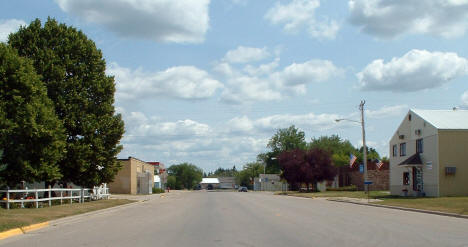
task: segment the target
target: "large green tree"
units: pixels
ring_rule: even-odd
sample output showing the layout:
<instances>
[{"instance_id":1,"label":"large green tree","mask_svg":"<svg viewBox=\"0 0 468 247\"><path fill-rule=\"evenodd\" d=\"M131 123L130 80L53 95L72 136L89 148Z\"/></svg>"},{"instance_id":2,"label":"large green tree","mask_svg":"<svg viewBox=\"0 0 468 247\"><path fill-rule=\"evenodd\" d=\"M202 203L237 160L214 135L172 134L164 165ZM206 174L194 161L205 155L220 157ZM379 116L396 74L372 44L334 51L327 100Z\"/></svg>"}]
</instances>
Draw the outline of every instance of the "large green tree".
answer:
<instances>
[{"instance_id":1,"label":"large green tree","mask_svg":"<svg viewBox=\"0 0 468 247\"><path fill-rule=\"evenodd\" d=\"M300 149L304 150L307 146L305 139L305 133L293 125L287 128L278 129L276 133L271 137L267 146L270 150L269 152L259 154L257 157L257 161L265 164L267 173L279 173L281 170L277 157L278 158L279 154L285 151Z\"/></svg>"},{"instance_id":2,"label":"large green tree","mask_svg":"<svg viewBox=\"0 0 468 247\"><path fill-rule=\"evenodd\" d=\"M63 156L65 145L65 134L60 120L56 117L52 101L47 96L47 89L41 81L29 59L20 57L14 49L0 42L0 171L0 184L14 186L23 180L27 182L42 181L50 182L62 177L59 167L57 163Z\"/></svg>"},{"instance_id":3,"label":"large green tree","mask_svg":"<svg viewBox=\"0 0 468 247\"><path fill-rule=\"evenodd\" d=\"M251 162L253 163L249 163L245 164L242 170L238 172L237 177L237 183L242 186L246 186L250 188L248 189L253 189L253 180L255 177L259 177L259 174L263 174L264 170L264 164L259 162Z\"/></svg>"},{"instance_id":4,"label":"large green tree","mask_svg":"<svg viewBox=\"0 0 468 247\"><path fill-rule=\"evenodd\" d=\"M349 157L351 153L357 155L359 151L347 140L343 140L337 135L332 135L330 136L322 136L318 138L313 138L309 145L309 149L318 148L322 149L330 153L332 156L333 163L337 166L343 166L349 164Z\"/></svg>"},{"instance_id":5,"label":"large green tree","mask_svg":"<svg viewBox=\"0 0 468 247\"><path fill-rule=\"evenodd\" d=\"M203 170L195 165L188 163L180 163L182 164L173 165L168 168L169 177L175 177L175 187L170 187L176 189L192 189L201 182L203 175ZM169 179L168 182L169 184Z\"/></svg>"},{"instance_id":6,"label":"large green tree","mask_svg":"<svg viewBox=\"0 0 468 247\"><path fill-rule=\"evenodd\" d=\"M47 93L50 99L54 102L56 114L62 122L65 129L66 139L66 151L65 156L59 163L64 182L72 182L79 185L90 186L111 181L121 167L115 158L121 149L119 142L124 132L124 125L120 115L115 113L114 105L114 96L115 88L114 77L105 75L106 65L101 52L92 40L88 39L86 35L78 30L49 18L42 27L41 21L37 19L25 27L21 27L19 31L10 35L8 42L11 46L17 49L20 55L32 59L36 71L41 77L47 88Z\"/></svg>"}]
</instances>

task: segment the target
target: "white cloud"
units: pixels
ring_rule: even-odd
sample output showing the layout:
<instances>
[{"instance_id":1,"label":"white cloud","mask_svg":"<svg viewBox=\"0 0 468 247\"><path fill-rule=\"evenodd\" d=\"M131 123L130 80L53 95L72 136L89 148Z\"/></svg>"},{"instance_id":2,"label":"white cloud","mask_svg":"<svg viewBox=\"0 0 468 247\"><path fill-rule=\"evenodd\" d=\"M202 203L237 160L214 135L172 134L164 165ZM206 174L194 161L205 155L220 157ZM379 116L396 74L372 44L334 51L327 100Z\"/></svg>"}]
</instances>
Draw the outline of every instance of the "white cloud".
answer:
<instances>
[{"instance_id":1,"label":"white cloud","mask_svg":"<svg viewBox=\"0 0 468 247\"><path fill-rule=\"evenodd\" d=\"M63 11L77 16L89 22L96 23L104 26L121 36L126 37L147 39L162 42L191 43L198 43L204 41L204 37L209 27L209 8L210 0L176 0L102 0L98 1L92 0L55 0Z\"/></svg>"},{"instance_id":2,"label":"white cloud","mask_svg":"<svg viewBox=\"0 0 468 247\"><path fill-rule=\"evenodd\" d=\"M342 74L342 71L336 67L331 61L325 60L311 60L301 64L293 63L287 67L281 72L280 76L286 84L292 85L305 84L312 81L315 82L321 82L325 81L338 74Z\"/></svg>"},{"instance_id":3,"label":"white cloud","mask_svg":"<svg viewBox=\"0 0 468 247\"><path fill-rule=\"evenodd\" d=\"M270 54L264 46L264 48L260 48L250 47L238 46L235 50L231 50L227 52L224 58L224 60L228 62L229 63L245 63L259 61L264 59L270 56Z\"/></svg>"},{"instance_id":4,"label":"white cloud","mask_svg":"<svg viewBox=\"0 0 468 247\"><path fill-rule=\"evenodd\" d=\"M379 109L375 110L366 110L365 113L367 118L380 119L397 116L401 116L406 112L408 111L409 107L406 105L396 105L392 106L385 106Z\"/></svg>"},{"instance_id":5,"label":"white cloud","mask_svg":"<svg viewBox=\"0 0 468 247\"><path fill-rule=\"evenodd\" d=\"M349 0L348 4L351 14L350 22L355 25L360 26L363 31L370 34L384 39L393 38L405 34L429 34L448 38L462 36L468 28L468 1L464 0L432 0L428 1L420 0L391 1L377 0Z\"/></svg>"},{"instance_id":6,"label":"white cloud","mask_svg":"<svg viewBox=\"0 0 468 247\"><path fill-rule=\"evenodd\" d=\"M461 99L463 106L468 107L468 91L465 91L461 97Z\"/></svg>"},{"instance_id":7,"label":"white cloud","mask_svg":"<svg viewBox=\"0 0 468 247\"><path fill-rule=\"evenodd\" d=\"M184 66L172 67L162 71L153 73L145 72L140 69L134 70L122 67L115 63L108 65L107 73L115 76L116 84L116 98L125 100L132 99L148 98L157 96L178 98L181 99L204 99L213 96L217 89L222 88L222 84L216 80L212 79L207 72L192 66Z\"/></svg>"},{"instance_id":8,"label":"white cloud","mask_svg":"<svg viewBox=\"0 0 468 247\"><path fill-rule=\"evenodd\" d=\"M317 20L315 14L315 10L320 7L320 0L293 0L288 4L284 5L278 2L265 14L265 18L273 24L284 24L283 28L286 32L295 33L304 27L309 32L310 37L317 38L334 39L339 29L339 25L336 21L325 18L322 20Z\"/></svg>"},{"instance_id":9,"label":"white cloud","mask_svg":"<svg viewBox=\"0 0 468 247\"><path fill-rule=\"evenodd\" d=\"M0 42L6 42L10 33L15 32L19 29L20 26L25 26L26 24L26 22L22 20L14 19L9 19L7 20L0 20Z\"/></svg>"},{"instance_id":10,"label":"white cloud","mask_svg":"<svg viewBox=\"0 0 468 247\"><path fill-rule=\"evenodd\" d=\"M459 57L456 53L442 52L431 52L424 50L412 50L399 58L393 58L390 62L386 63L381 59L375 60L364 68L365 69L357 74L361 89L366 90L377 90L399 92L407 92L439 87L447 83L457 77L468 74L468 62L465 58Z\"/></svg>"},{"instance_id":11,"label":"white cloud","mask_svg":"<svg viewBox=\"0 0 468 247\"><path fill-rule=\"evenodd\" d=\"M281 70L276 70L279 65L279 58L276 59L270 63L264 64L257 66L248 65L243 68L243 71L238 70L226 63L217 64L214 69L225 76L226 84L222 94L222 98L225 102L236 103L259 101L280 100L289 95L298 95L306 93L306 84L323 82L328 80L333 77L343 75L343 71L335 66L331 61L325 60L310 60L303 63L294 63Z\"/></svg>"},{"instance_id":12,"label":"white cloud","mask_svg":"<svg viewBox=\"0 0 468 247\"><path fill-rule=\"evenodd\" d=\"M274 115L252 120L245 116L233 118L228 122L229 128L233 132L256 133L272 133L278 129L282 128L286 128L292 125L295 125L300 128L305 129L311 129L315 131L323 131L332 129L337 127L335 119L343 118L337 114L319 114L310 113L306 114L300 114L296 115L288 114L282 114ZM344 125L340 125L341 128Z\"/></svg>"},{"instance_id":13,"label":"white cloud","mask_svg":"<svg viewBox=\"0 0 468 247\"><path fill-rule=\"evenodd\" d=\"M154 116L150 117L141 112L135 112L125 113L125 110L121 109L126 126L126 132L122 141L124 148L123 152L118 156L122 157L133 156L145 160L150 160L157 156L159 160L170 162L168 165L182 162L198 162L202 161L206 163L196 163L196 165L213 170L220 165L233 164L239 165L254 160L257 154L264 151L268 138L263 137L256 135L226 132L224 128L230 125L213 128L207 124L188 119L175 121L163 121L158 117Z\"/></svg>"}]
</instances>

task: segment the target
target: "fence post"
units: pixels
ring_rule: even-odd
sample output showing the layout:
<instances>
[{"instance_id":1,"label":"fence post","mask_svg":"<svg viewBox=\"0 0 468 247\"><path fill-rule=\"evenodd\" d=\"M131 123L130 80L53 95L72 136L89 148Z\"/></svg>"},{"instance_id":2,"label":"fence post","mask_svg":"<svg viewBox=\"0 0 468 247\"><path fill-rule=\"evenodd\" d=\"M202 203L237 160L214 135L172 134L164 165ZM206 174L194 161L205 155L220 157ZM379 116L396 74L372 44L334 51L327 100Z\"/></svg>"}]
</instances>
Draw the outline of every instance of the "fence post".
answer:
<instances>
[{"instance_id":1,"label":"fence post","mask_svg":"<svg viewBox=\"0 0 468 247\"><path fill-rule=\"evenodd\" d=\"M51 186L50 184L48 187L48 200L49 198L48 203L50 208L51 206L51 202L52 198L51 197L51 189L52 191Z\"/></svg>"},{"instance_id":2,"label":"fence post","mask_svg":"<svg viewBox=\"0 0 468 247\"><path fill-rule=\"evenodd\" d=\"M80 200L79 198L80 203L83 203L84 195L84 191L82 187L81 188L80 192L79 190L80 194Z\"/></svg>"},{"instance_id":3,"label":"fence post","mask_svg":"<svg viewBox=\"0 0 468 247\"><path fill-rule=\"evenodd\" d=\"M7 209L10 209L9 201L10 197L9 192L9 187L7 187L7 206L6 204Z\"/></svg>"},{"instance_id":4,"label":"fence post","mask_svg":"<svg viewBox=\"0 0 468 247\"><path fill-rule=\"evenodd\" d=\"M70 204L74 203L73 202L73 190L70 190Z\"/></svg>"},{"instance_id":5,"label":"fence post","mask_svg":"<svg viewBox=\"0 0 468 247\"><path fill-rule=\"evenodd\" d=\"M60 190L60 202L61 206L63 202L63 192L64 191Z\"/></svg>"},{"instance_id":6,"label":"fence post","mask_svg":"<svg viewBox=\"0 0 468 247\"><path fill-rule=\"evenodd\" d=\"M35 205L37 209L38 207L38 192L39 191L35 190Z\"/></svg>"}]
</instances>

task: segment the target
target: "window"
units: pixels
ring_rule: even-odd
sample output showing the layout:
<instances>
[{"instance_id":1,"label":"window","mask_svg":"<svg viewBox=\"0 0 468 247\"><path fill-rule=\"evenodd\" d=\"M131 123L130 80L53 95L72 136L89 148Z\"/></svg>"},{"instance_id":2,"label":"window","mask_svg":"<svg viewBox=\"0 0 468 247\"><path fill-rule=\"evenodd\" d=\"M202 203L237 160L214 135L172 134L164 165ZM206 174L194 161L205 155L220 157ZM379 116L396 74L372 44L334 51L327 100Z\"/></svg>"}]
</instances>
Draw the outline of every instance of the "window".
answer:
<instances>
[{"instance_id":1,"label":"window","mask_svg":"<svg viewBox=\"0 0 468 247\"><path fill-rule=\"evenodd\" d=\"M419 139L417 140L416 141L416 153L423 153L423 139Z\"/></svg>"},{"instance_id":2,"label":"window","mask_svg":"<svg viewBox=\"0 0 468 247\"><path fill-rule=\"evenodd\" d=\"M400 156L406 156L406 143L400 143Z\"/></svg>"},{"instance_id":3,"label":"window","mask_svg":"<svg viewBox=\"0 0 468 247\"><path fill-rule=\"evenodd\" d=\"M403 175L403 185L409 185L409 178L410 180L409 172L404 172Z\"/></svg>"},{"instance_id":4,"label":"window","mask_svg":"<svg viewBox=\"0 0 468 247\"><path fill-rule=\"evenodd\" d=\"M392 151L393 157L396 157L398 153L397 145L396 144L392 146Z\"/></svg>"}]
</instances>

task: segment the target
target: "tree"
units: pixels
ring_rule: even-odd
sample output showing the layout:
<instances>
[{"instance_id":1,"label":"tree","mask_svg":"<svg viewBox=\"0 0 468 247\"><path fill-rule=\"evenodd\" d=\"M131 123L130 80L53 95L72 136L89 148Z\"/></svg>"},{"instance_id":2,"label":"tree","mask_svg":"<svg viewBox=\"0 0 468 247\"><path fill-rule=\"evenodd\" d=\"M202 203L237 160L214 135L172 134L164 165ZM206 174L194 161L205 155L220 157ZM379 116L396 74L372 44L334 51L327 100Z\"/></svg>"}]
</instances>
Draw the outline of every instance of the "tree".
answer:
<instances>
[{"instance_id":1,"label":"tree","mask_svg":"<svg viewBox=\"0 0 468 247\"><path fill-rule=\"evenodd\" d=\"M19 31L10 35L8 42L12 47L16 48L21 56L32 59L34 67L47 87L47 95L54 103L56 114L61 121L65 129L66 139L66 150L64 158L59 161L60 170L63 175L62 181L84 186L91 186L105 182L111 182L121 166L115 158L122 148L119 142L124 132L124 125L120 114L115 115L114 102L115 87L114 78L105 74L106 64L101 52L86 35L72 27L67 26L49 18L42 28L39 18L32 22L26 27L21 27Z\"/></svg>"},{"instance_id":2,"label":"tree","mask_svg":"<svg viewBox=\"0 0 468 247\"><path fill-rule=\"evenodd\" d=\"M279 157L279 162L283 171L281 175L283 179L284 179L295 188L299 188L302 184L306 184L308 191L311 184L315 186L319 182L327 180L332 180L336 174L336 169L333 165L331 158L328 152L318 148L314 148L306 151L298 149L295 150L282 152Z\"/></svg>"},{"instance_id":3,"label":"tree","mask_svg":"<svg viewBox=\"0 0 468 247\"><path fill-rule=\"evenodd\" d=\"M269 173L280 173L281 169L277 159L278 156L281 152L298 149L306 149L305 133L293 125L288 128L280 129L271 137L267 146L271 150L270 152L262 153L257 156L257 161L266 164L266 171Z\"/></svg>"},{"instance_id":4,"label":"tree","mask_svg":"<svg viewBox=\"0 0 468 247\"><path fill-rule=\"evenodd\" d=\"M174 176L168 176L167 180L166 187L173 189L180 189L182 188L177 188L177 184L176 177Z\"/></svg>"},{"instance_id":5,"label":"tree","mask_svg":"<svg viewBox=\"0 0 468 247\"><path fill-rule=\"evenodd\" d=\"M254 163L249 163L245 164L242 170L238 172L238 174L236 179L238 184L242 186L246 186L252 189L252 185L253 179L254 178L259 176L259 174L263 174L264 166L262 163L256 162L252 162Z\"/></svg>"},{"instance_id":6,"label":"tree","mask_svg":"<svg viewBox=\"0 0 468 247\"><path fill-rule=\"evenodd\" d=\"M273 151L271 152L278 154L284 151L299 149L305 149L306 147L305 137L305 133L297 128L293 125L288 128L279 129L275 135L271 138L267 146L269 148Z\"/></svg>"},{"instance_id":7,"label":"tree","mask_svg":"<svg viewBox=\"0 0 468 247\"><path fill-rule=\"evenodd\" d=\"M35 72L31 61L26 58L21 58L13 48L0 43L0 165L0 184L5 184L12 187L23 181L29 182L42 181L50 182L63 177L57 162L63 157L65 145L65 137L62 125L56 116L52 102L47 96L47 91L39 76Z\"/></svg>"},{"instance_id":8,"label":"tree","mask_svg":"<svg viewBox=\"0 0 468 247\"><path fill-rule=\"evenodd\" d=\"M357 154L358 151L356 149L348 140L343 140L337 135L333 135L331 136L322 136L319 138L313 138L309 145L309 149L318 148L322 149L328 152L332 155L332 159L333 163L337 166L344 166L349 164L349 154Z\"/></svg>"},{"instance_id":9,"label":"tree","mask_svg":"<svg viewBox=\"0 0 468 247\"><path fill-rule=\"evenodd\" d=\"M169 176L173 176L175 179L175 184L174 189L192 189L201 182L203 174L203 170L195 165L188 163L182 163L177 165L173 165L168 168L168 172Z\"/></svg>"}]
</instances>

